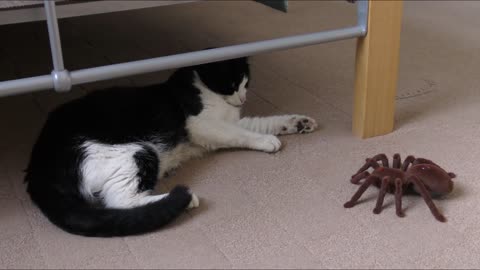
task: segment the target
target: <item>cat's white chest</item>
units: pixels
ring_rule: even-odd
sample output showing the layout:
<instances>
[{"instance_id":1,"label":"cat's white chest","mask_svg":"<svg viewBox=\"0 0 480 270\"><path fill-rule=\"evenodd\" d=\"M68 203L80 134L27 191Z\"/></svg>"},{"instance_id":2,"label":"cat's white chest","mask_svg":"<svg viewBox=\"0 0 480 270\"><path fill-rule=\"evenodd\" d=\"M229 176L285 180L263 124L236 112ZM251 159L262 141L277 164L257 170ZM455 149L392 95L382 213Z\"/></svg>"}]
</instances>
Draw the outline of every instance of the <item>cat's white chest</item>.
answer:
<instances>
[{"instance_id":1,"label":"cat's white chest","mask_svg":"<svg viewBox=\"0 0 480 270\"><path fill-rule=\"evenodd\" d=\"M240 118L240 109L231 105L227 103L223 100L223 99L210 108L207 108L207 110L204 115L210 118L216 119L228 122L237 122Z\"/></svg>"},{"instance_id":2,"label":"cat's white chest","mask_svg":"<svg viewBox=\"0 0 480 270\"><path fill-rule=\"evenodd\" d=\"M240 116L240 109L230 105L221 98L217 99L214 97L212 98L202 100L204 108L199 115L190 117L187 121L187 128L190 132L192 128L199 129L208 129L208 125L204 125L201 123L207 123L215 125L216 122L228 122L232 123L238 121ZM177 145L173 150L163 153L162 154L160 165L160 175L161 175L179 166L183 161L188 160L194 157L200 157L207 149L196 144L188 142ZM194 126L190 124L194 122Z\"/></svg>"},{"instance_id":3,"label":"cat's white chest","mask_svg":"<svg viewBox=\"0 0 480 270\"><path fill-rule=\"evenodd\" d=\"M236 122L240 119L240 107L235 107L227 103L221 96L213 94L208 93L201 95L202 100L203 108L202 112L196 117L204 119L210 119L216 121Z\"/></svg>"}]
</instances>

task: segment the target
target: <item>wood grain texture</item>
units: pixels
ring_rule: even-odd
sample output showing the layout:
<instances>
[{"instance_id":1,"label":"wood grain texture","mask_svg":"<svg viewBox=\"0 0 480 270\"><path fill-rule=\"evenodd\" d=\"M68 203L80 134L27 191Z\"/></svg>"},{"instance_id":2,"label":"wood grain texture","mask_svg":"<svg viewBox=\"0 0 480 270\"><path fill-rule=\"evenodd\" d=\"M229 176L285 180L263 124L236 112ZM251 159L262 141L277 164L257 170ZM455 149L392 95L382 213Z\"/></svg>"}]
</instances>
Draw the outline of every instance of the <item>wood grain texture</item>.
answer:
<instances>
[{"instance_id":1,"label":"wood grain texture","mask_svg":"<svg viewBox=\"0 0 480 270\"><path fill-rule=\"evenodd\" d=\"M400 38L402 11L402 1L384 1L377 0L369 2L368 33L366 37L358 39L356 57L356 70L353 118L353 133L362 138L367 138L386 134L392 132L394 127L395 97L397 87L399 58Z\"/></svg>"}]
</instances>

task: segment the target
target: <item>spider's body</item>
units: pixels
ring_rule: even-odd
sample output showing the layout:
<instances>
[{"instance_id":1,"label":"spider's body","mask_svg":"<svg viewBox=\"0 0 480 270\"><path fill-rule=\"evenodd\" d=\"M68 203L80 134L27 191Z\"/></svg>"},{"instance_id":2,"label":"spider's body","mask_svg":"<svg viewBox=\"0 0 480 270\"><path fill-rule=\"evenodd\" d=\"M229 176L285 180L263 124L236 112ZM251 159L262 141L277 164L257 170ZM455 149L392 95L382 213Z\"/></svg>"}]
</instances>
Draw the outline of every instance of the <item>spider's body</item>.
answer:
<instances>
[{"instance_id":1,"label":"spider's body","mask_svg":"<svg viewBox=\"0 0 480 270\"><path fill-rule=\"evenodd\" d=\"M395 189L394 182L396 178L404 179L405 177L405 172L399 169L383 167L377 167L370 175L376 176L380 179L381 179L385 177L389 177L388 187L387 188L387 192L392 193L394 193ZM381 181L375 181L373 184L379 188L381 188Z\"/></svg>"},{"instance_id":2,"label":"spider's body","mask_svg":"<svg viewBox=\"0 0 480 270\"><path fill-rule=\"evenodd\" d=\"M392 167L390 167L386 155L380 154L372 158L367 159L365 164L356 174L352 176L351 182L359 185L361 180L365 179L350 201L343 205L347 208L353 207L358 200L368 187L372 184L380 188L376 206L373 212L377 214L381 213L384 197L387 192L395 194L396 213L400 217L404 216L401 205L401 199L403 194L407 191L412 191L421 195L437 220L444 222L446 218L438 211L431 198L449 194L453 189L453 183L454 173L448 173L439 166L431 161L426 159L408 156L402 164L399 153L394 155ZM371 173L367 171L370 167L374 169ZM378 165L378 161L382 161L382 166Z\"/></svg>"}]
</instances>

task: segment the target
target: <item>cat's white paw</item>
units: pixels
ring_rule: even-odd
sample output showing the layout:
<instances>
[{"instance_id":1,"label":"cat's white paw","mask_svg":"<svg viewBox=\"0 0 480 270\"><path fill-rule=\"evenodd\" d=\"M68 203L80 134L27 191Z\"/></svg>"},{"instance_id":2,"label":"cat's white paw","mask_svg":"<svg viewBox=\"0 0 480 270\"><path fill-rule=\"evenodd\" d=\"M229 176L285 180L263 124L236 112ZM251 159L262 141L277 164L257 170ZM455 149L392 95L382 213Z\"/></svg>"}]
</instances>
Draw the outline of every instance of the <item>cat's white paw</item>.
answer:
<instances>
[{"instance_id":1,"label":"cat's white paw","mask_svg":"<svg viewBox=\"0 0 480 270\"><path fill-rule=\"evenodd\" d=\"M199 198L193 193L191 193L192 198L187 208L188 209L199 207Z\"/></svg>"},{"instance_id":2,"label":"cat's white paw","mask_svg":"<svg viewBox=\"0 0 480 270\"><path fill-rule=\"evenodd\" d=\"M259 150L272 153L273 152L277 152L281 147L281 142L276 136L272 135L263 135L263 136L256 140L256 146L255 148Z\"/></svg>"},{"instance_id":3,"label":"cat's white paw","mask_svg":"<svg viewBox=\"0 0 480 270\"><path fill-rule=\"evenodd\" d=\"M300 133L300 134L313 132L318 126L316 122L313 118L307 116L299 115L292 115L286 122L284 126L281 129L280 133L281 135L292 134Z\"/></svg>"}]
</instances>

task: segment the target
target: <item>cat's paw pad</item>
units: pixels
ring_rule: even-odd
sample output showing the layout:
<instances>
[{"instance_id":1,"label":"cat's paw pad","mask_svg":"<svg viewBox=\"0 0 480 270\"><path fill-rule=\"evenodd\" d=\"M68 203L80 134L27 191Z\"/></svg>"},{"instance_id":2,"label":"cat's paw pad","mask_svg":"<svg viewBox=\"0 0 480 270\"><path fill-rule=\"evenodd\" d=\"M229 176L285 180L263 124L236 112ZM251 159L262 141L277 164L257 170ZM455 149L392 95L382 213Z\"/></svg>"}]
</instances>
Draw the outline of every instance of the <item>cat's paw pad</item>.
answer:
<instances>
[{"instance_id":1,"label":"cat's paw pad","mask_svg":"<svg viewBox=\"0 0 480 270\"><path fill-rule=\"evenodd\" d=\"M199 207L199 198L193 193L191 193L191 200L187 208L188 209Z\"/></svg>"},{"instance_id":2,"label":"cat's paw pad","mask_svg":"<svg viewBox=\"0 0 480 270\"><path fill-rule=\"evenodd\" d=\"M268 152L277 152L281 147L281 142L276 136L270 135L265 135L261 137L256 141L256 148L263 151Z\"/></svg>"},{"instance_id":3,"label":"cat's paw pad","mask_svg":"<svg viewBox=\"0 0 480 270\"><path fill-rule=\"evenodd\" d=\"M300 134L313 132L318 126L316 122L313 118L306 116L299 115L295 115L288 119L286 124L282 128L280 134L291 134L300 133Z\"/></svg>"}]
</instances>

